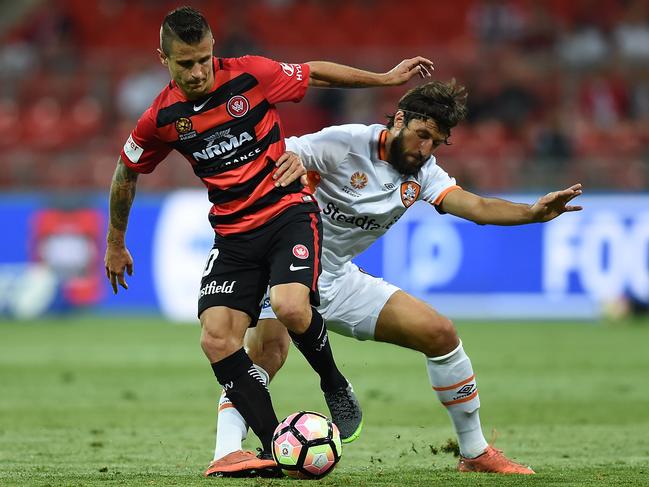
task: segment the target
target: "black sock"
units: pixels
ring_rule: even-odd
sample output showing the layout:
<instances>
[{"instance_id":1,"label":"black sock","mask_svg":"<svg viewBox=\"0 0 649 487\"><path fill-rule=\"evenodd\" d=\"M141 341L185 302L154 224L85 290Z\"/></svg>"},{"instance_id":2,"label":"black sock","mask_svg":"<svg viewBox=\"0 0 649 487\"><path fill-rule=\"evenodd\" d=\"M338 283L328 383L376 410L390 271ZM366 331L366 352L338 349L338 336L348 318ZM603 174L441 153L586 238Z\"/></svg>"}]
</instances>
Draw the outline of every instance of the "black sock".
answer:
<instances>
[{"instance_id":1,"label":"black sock","mask_svg":"<svg viewBox=\"0 0 649 487\"><path fill-rule=\"evenodd\" d=\"M260 440L264 451L270 452L273 432L279 423L273 408L269 392L258 377L258 372L242 347L241 349L222 360L211 364L214 373L218 381L223 387L227 396Z\"/></svg>"},{"instance_id":2,"label":"black sock","mask_svg":"<svg viewBox=\"0 0 649 487\"><path fill-rule=\"evenodd\" d=\"M331 391L347 385L347 381L338 369L335 363L329 341L326 327L322 317L315 308L312 308L312 319L309 328L302 334L296 334L289 331L289 334L293 342L307 360L312 367L320 377L320 381L321 389L325 392Z\"/></svg>"}]
</instances>

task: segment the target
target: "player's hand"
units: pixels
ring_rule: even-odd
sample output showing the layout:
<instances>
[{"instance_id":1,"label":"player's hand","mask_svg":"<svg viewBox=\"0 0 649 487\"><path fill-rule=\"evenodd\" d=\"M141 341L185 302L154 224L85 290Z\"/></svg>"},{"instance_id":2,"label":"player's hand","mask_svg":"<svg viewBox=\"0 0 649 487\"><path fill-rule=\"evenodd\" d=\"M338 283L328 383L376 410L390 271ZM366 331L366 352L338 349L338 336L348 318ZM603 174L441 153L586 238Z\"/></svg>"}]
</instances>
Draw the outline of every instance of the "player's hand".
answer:
<instances>
[{"instance_id":1,"label":"player's hand","mask_svg":"<svg viewBox=\"0 0 649 487\"><path fill-rule=\"evenodd\" d=\"M387 73L385 73L385 85L391 86L395 86L403 84L418 75L422 78L430 78L434 69L433 62L426 58L419 56L413 58L404 60Z\"/></svg>"},{"instance_id":2,"label":"player's hand","mask_svg":"<svg viewBox=\"0 0 649 487\"><path fill-rule=\"evenodd\" d=\"M538 222L546 222L551 220L566 212L580 211L583 207L579 206L567 205L571 200L582 194L582 184L576 184L561 191L552 192L540 198L531 208L533 216L533 221Z\"/></svg>"},{"instance_id":3,"label":"player's hand","mask_svg":"<svg viewBox=\"0 0 649 487\"><path fill-rule=\"evenodd\" d=\"M278 168L273 175L273 179L275 180L275 187L285 187L305 175L307 172L299 156L295 153L288 151L279 157L276 163L276 167Z\"/></svg>"},{"instance_id":4,"label":"player's hand","mask_svg":"<svg viewBox=\"0 0 649 487\"><path fill-rule=\"evenodd\" d=\"M118 284L125 289L129 289L125 279L125 271L130 277L133 273L133 260L129 251L122 245L108 244L105 256L105 265L106 275L111 284L114 294L118 293Z\"/></svg>"}]
</instances>

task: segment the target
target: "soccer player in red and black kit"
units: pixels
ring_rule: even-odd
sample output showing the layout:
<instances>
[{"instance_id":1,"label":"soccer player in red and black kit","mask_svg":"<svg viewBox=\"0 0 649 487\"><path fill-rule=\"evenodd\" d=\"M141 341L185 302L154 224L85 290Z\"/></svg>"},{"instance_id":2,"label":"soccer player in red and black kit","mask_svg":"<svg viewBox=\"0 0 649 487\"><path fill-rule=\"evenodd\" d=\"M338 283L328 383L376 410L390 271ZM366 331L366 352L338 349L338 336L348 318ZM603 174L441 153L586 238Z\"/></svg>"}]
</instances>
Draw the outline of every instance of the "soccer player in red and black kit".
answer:
<instances>
[{"instance_id":1,"label":"soccer player in red and black kit","mask_svg":"<svg viewBox=\"0 0 649 487\"><path fill-rule=\"evenodd\" d=\"M301 100L308 86L333 87L399 86L415 76L429 77L432 63L421 56L403 61L387 73L379 74L327 62L296 64L279 63L262 57L223 58L213 57L213 35L203 15L188 6L167 13L160 30L160 61L169 69L171 80L140 119L121 152L110 189L110 218L105 261L106 273L116 294L119 285L126 289L125 273L132 274L133 260L125 245L125 233L139 173L150 173L174 148L182 154L206 187L212 206L208 218L215 231L215 242L203 273L197 311L202 328L201 345L219 383L258 437L263 449L258 459L250 453L239 462L252 471L272 470L275 465L270 454L271 436L278 423L265 382L242 347L246 329L256 324L264 291L270 281L270 302L278 318L286 325L294 343L318 375L328 405L337 404L333 418L345 439L355 439L362 424L362 414L350 384L336 367L321 315L311 306L318 303L317 281L320 272L321 222L317 202L298 179L305 170L285 153L283 133L275 103Z\"/></svg>"}]
</instances>

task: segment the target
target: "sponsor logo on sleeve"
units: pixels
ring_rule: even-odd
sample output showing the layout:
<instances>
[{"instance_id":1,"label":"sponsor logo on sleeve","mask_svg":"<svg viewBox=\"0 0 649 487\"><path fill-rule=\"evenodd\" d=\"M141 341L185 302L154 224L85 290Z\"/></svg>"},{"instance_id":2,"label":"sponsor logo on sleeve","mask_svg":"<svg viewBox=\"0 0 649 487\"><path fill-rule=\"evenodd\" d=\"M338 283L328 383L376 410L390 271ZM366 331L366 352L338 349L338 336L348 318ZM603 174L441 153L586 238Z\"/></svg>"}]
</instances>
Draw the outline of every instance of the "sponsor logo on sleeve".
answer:
<instances>
[{"instance_id":1,"label":"sponsor logo on sleeve","mask_svg":"<svg viewBox=\"0 0 649 487\"><path fill-rule=\"evenodd\" d=\"M296 64L280 63L282 67L283 72L289 77L295 77L298 81L302 81L303 77L303 72L301 64Z\"/></svg>"},{"instance_id":2,"label":"sponsor logo on sleeve","mask_svg":"<svg viewBox=\"0 0 649 487\"><path fill-rule=\"evenodd\" d=\"M406 208L410 207L414 203L415 203L420 193L420 185L413 181L406 181L401 184L400 192L401 200L403 204Z\"/></svg>"},{"instance_id":3,"label":"sponsor logo on sleeve","mask_svg":"<svg viewBox=\"0 0 649 487\"><path fill-rule=\"evenodd\" d=\"M242 117L248 113L250 106L250 104L246 97L242 95L236 95L229 99L226 105L227 112L234 118L238 118Z\"/></svg>"},{"instance_id":4,"label":"sponsor logo on sleeve","mask_svg":"<svg viewBox=\"0 0 649 487\"><path fill-rule=\"evenodd\" d=\"M135 142L131 134L127 140L125 144L123 149L125 154L132 163L138 163L140 158L143 153L144 149Z\"/></svg>"}]
</instances>

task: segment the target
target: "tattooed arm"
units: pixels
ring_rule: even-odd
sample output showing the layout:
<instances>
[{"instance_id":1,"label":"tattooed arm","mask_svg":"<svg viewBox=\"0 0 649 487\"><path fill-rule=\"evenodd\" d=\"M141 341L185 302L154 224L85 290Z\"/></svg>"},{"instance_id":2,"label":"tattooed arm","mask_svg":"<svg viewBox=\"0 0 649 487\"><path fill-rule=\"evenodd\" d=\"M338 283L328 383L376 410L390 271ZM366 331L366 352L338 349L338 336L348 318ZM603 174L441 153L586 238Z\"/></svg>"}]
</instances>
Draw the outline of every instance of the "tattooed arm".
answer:
<instances>
[{"instance_id":1,"label":"tattooed arm","mask_svg":"<svg viewBox=\"0 0 649 487\"><path fill-rule=\"evenodd\" d=\"M109 211L109 224L107 238L107 246L105 258L105 268L107 277L110 281L115 295L118 290L118 284L124 288L129 289L125 279L125 269L129 276L133 273L133 260L125 244L125 236L131 207L135 194L138 174L127 167L120 156L113 177L110 190Z\"/></svg>"}]
</instances>

